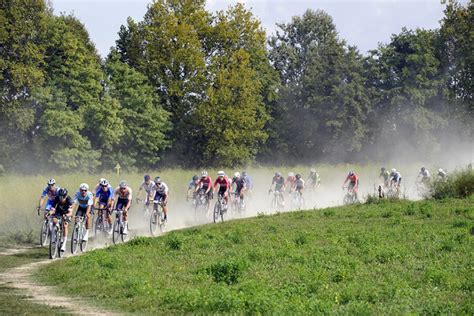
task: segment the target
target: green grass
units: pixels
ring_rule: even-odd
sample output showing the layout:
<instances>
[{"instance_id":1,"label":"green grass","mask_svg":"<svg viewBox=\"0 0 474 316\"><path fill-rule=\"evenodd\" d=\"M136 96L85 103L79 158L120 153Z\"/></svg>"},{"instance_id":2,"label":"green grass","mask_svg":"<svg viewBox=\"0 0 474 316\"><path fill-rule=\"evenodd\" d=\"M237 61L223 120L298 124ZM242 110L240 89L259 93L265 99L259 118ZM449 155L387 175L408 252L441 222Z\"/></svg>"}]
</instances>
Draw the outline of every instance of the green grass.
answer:
<instances>
[{"instance_id":1,"label":"green grass","mask_svg":"<svg viewBox=\"0 0 474 316\"><path fill-rule=\"evenodd\" d=\"M85 297L93 303L124 312L147 313L211 313L218 312L241 313L274 313L285 314L308 313L367 314L474 314L474 244L471 232L474 226L474 196L464 200L375 202L369 204L309 211L278 214L175 231L158 238L137 238L126 244L89 252L81 256L55 262L42 268L35 277L42 282L57 286L67 295Z\"/></svg>"}]
</instances>

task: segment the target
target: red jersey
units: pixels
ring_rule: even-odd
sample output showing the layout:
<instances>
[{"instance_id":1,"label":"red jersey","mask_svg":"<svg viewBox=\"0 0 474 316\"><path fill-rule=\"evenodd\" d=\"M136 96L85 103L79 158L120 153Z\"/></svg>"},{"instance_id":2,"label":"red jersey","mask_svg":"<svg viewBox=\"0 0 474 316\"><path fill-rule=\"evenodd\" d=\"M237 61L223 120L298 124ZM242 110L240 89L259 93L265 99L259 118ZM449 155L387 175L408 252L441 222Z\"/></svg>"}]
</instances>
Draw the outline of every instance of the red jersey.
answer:
<instances>
[{"instance_id":1,"label":"red jersey","mask_svg":"<svg viewBox=\"0 0 474 316\"><path fill-rule=\"evenodd\" d=\"M218 177L215 181L214 184L214 188L216 188L218 184L223 188L227 188L230 187L231 184L228 178L227 177L223 177L222 179Z\"/></svg>"},{"instance_id":2,"label":"red jersey","mask_svg":"<svg viewBox=\"0 0 474 316\"><path fill-rule=\"evenodd\" d=\"M359 180L357 175L355 174L351 175L353 176L347 176L346 181L345 179L345 184L348 181L352 182L350 183L358 184Z\"/></svg>"},{"instance_id":3,"label":"red jersey","mask_svg":"<svg viewBox=\"0 0 474 316\"><path fill-rule=\"evenodd\" d=\"M293 186L296 180L296 177L294 176L288 176L285 183L286 184L290 183L291 185L292 186Z\"/></svg>"},{"instance_id":4,"label":"red jersey","mask_svg":"<svg viewBox=\"0 0 474 316\"><path fill-rule=\"evenodd\" d=\"M201 178L198 183L199 186L202 187L206 188L206 189L210 187L212 187L212 180L210 176L205 177L207 178Z\"/></svg>"}]
</instances>

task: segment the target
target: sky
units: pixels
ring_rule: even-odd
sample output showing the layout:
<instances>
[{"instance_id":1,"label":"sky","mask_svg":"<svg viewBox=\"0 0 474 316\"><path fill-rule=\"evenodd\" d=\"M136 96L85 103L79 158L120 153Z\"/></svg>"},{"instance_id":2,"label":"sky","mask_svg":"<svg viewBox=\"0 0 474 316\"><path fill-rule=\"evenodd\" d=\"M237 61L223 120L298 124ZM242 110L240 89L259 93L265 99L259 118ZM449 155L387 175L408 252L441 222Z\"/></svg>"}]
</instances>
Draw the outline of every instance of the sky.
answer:
<instances>
[{"instance_id":1,"label":"sky","mask_svg":"<svg viewBox=\"0 0 474 316\"><path fill-rule=\"evenodd\" d=\"M309 8L314 10L322 9L331 15L339 33L349 44L357 46L364 55L368 50L377 48L378 43L388 43L392 34L399 33L404 26L410 29L421 28L430 29L437 28L443 16L444 5L441 4L441 0L299 0L248 0L244 1L220 0L207 0L206 6L209 11L225 10L229 5L241 2L259 18L268 35L274 34L277 29L275 23L290 22L293 16L301 15ZM131 17L136 21L141 21L151 0L51 0L55 14L66 13L71 13L84 23L100 55L105 58L117 38L117 33L121 25L126 23L127 17Z\"/></svg>"}]
</instances>

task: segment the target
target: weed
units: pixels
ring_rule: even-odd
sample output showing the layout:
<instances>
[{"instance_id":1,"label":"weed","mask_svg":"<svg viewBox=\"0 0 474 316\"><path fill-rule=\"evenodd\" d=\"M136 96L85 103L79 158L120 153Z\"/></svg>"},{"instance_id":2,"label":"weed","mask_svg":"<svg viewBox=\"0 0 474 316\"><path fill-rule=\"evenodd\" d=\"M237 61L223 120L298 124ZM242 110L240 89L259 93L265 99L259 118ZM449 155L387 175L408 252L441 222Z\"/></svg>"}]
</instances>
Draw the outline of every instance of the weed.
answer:
<instances>
[{"instance_id":1,"label":"weed","mask_svg":"<svg viewBox=\"0 0 474 316\"><path fill-rule=\"evenodd\" d=\"M222 261L224 262L219 262L212 265L206 269L207 274L211 276L216 283L224 282L228 285L232 285L238 283L239 279L241 276L246 265L243 261L236 262Z\"/></svg>"},{"instance_id":2,"label":"weed","mask_svg":"<svg viewBox=\"0 0 474 316\"><path fill-rule=\"evenodd\" d=\"M166 244L170 250L180 250L182 246L182 241L180 237L177 236L179 235L173 234L169 234L166 239Z\"/></svg>"}]
</instances>

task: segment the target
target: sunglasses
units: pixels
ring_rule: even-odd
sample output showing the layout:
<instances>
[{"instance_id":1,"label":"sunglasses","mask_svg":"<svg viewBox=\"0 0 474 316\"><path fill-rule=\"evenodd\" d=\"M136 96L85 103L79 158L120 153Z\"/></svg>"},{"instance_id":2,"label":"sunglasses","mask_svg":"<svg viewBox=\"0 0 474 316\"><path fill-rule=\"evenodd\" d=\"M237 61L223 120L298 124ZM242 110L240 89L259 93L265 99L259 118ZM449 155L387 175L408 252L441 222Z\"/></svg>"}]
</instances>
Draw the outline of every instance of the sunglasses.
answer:
<instances>
[{"instance_id":1,"label":"sunglasses","mask_svg":"<svg viewBox=\"0 0 474 316\"><path fill-rule=\"evenodd\" d=\"M86 192L88 190L81 189L80 191L82 192Z\"/></svg>"}]
</instances>

